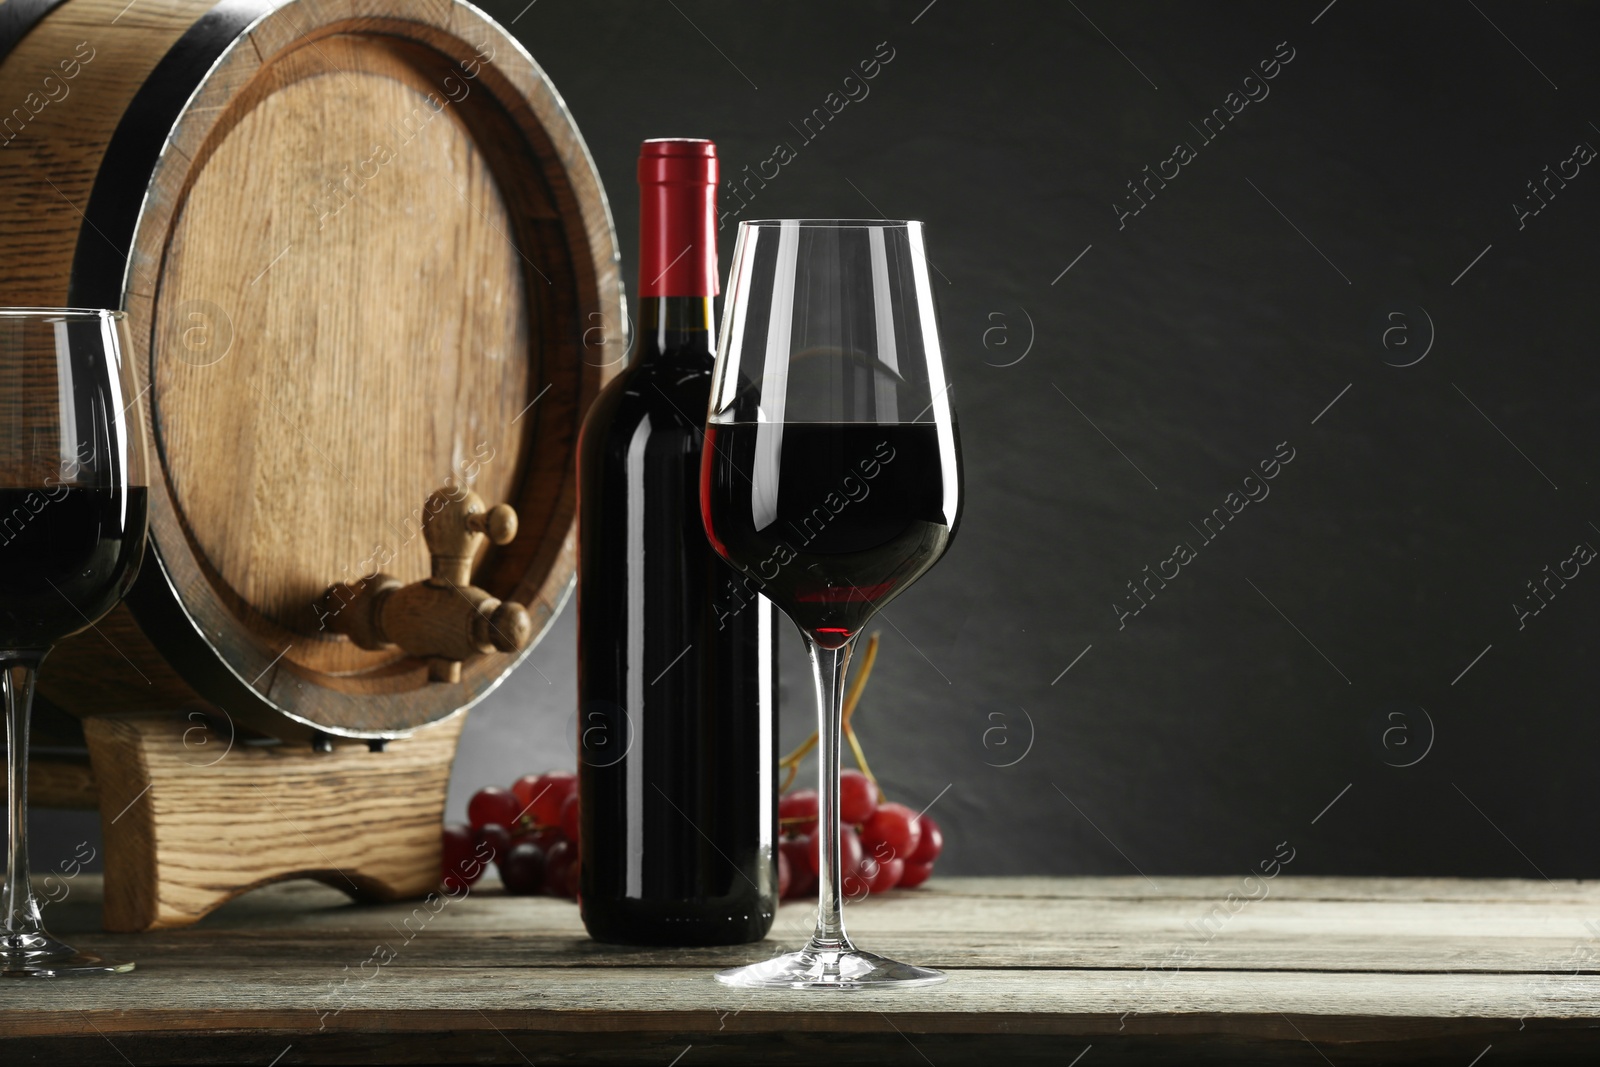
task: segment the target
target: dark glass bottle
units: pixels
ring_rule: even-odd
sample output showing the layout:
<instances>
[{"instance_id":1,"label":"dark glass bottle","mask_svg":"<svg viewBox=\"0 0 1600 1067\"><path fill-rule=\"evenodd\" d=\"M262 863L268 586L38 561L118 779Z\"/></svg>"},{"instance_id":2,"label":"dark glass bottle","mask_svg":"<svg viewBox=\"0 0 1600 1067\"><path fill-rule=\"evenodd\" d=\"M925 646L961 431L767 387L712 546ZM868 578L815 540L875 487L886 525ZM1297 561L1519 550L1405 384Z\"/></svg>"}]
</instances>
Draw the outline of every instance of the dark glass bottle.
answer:
<instances>
[{"instance_id":1,"label":"dark glass bottle","mask_svg":"<svg viewBox=\"0 0 1600 1067\"><path fill-rule=\"evenodd\" d=\"M628 367L602 391L585 420L579 451L578 736L582 917L591 936L605 942L665 945L729 944L760 940L771 927L777 904L775 783L776 757L776 679L774 613L769 601L753 594L709 545L699 513L699 470L714 355L712 297L717 292L714 205L717 168L712 142L674 139L644 142L640 157L641 209L640 297L633 355Z\"/></svg>"}]
</instances>

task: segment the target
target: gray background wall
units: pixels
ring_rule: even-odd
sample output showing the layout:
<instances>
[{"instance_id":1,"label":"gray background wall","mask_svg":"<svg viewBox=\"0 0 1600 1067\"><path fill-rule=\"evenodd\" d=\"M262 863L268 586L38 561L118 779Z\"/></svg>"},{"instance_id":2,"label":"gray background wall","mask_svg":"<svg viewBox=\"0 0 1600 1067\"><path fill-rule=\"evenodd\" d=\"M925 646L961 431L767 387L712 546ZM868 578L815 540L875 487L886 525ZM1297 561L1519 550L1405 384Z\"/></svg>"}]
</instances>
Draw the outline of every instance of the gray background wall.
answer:
<instances>
[{"instance_id":1,"label":"gray background wall","mask_svg":"<svg viewBox=\"0 0 1600 1067\"><path fill-rule=\"evenodd\" d=\"M680 0L662 5L489 0L564 92L609 189L632 285L637 142L651 135L712 137L729 176L755 170L783 142L797 153L739 217L888 215L926 220L964 443L969 504L955 547L882 618L883 648L858 727L890 794L943 820L949 873L1242 872L1290 841L1298 872L1584 876L1600 873L1594 682L1600 575L1587 566L1521 627L1512 603L1537 604L1524 585L1600 538L1596 488L1595 252L1600 176L1586 166L1520 227L1513 201L1537 206L1524 184L1600 138L1593 51L1598 13L1584 5L1438 4L975 4L961 0L785 4ZM533 659L469 721L451 792L455 812L476 785L571 762L573 636L569 612ZM1295 459L1209 544L1192 529L1283 441ZM1194 130L1283 41L1294 57L1209 145ZM795 128L883 41L895 58L808 143ZM811 688L796 639L784 649L784 738L797 741L812 726ZM1113 207L1182 140L1197 154L1137 215L1120 220ZM1197 556L1123 627L1114 606L1183 541Z\"/></svg>"},{"instance_id":2,"label":"gray background wall","mask_svg":"<svg viewBox=\"0 0 1600 1067\"><path fill-rule=\"evenodd\" d=\"M1534 203L1524 184L1600 138L1592 5L1489 3L979 4L958 0L786 4L703 0L663 3L487 0L561 87L609 188L632 287L637 142L660 134L713 137L730 176L758 166L783 141L797 153L741 216L910 216L927 222L966 457L968 510L951 553L882 617L883 653L857 723L874 766L895 798L933 811L948 831L943 873L1242 873L1290 842L1294 872L1595 877L1600 872L1594 681L1600 575L1583 566L1536 616L1525 584L1600 537L1594 480L1600 383L1593 341L1600 175L1587 165L1521 226L1513 202ZM572 764L573 632L570 609L529 662L469 719L450 791L453 817L478 785ZM1295 457L1212 543L1193 529L1284 441ZM1283 41L1294 57L1209 145L1196 127ZM883 41L895 58L808 143L795 128ZM812 727L812 693L797 638L785 631L783 738L793 743ZM1183 141L1197 154L1137 215L1118 220L1131 181ZM1135 617L1127 587L1182 542L1197 554Z\"/></svg>"}]
</instances>

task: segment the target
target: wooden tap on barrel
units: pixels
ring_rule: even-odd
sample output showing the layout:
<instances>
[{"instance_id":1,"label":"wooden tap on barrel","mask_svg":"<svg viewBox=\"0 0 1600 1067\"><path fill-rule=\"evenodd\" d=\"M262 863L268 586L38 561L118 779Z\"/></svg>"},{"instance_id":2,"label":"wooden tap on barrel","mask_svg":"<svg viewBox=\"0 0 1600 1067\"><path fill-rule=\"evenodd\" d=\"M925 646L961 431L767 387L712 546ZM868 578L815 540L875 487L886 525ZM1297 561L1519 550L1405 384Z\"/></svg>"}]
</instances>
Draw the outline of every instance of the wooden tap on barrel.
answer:
<instances>
[{"instance_id":1,"label":"wooden tap on barrel","mask_svg":"<svg viewBox=\"0 0 1600 1067\"><path fill-rule=\"evenodd\" d=\"M496 545L508 545L516 536L518 522L515 510L505 503L487 509L476 492L445 489L433 492L426 504L421 528L433 562L429 578L407 585L383 572L353 583L336 583L325 591L318 614L333 632L345 634L362 649L376 650L395 647L427 660L430 681L455 683L461 680L461 662L476 654L522 651L533 637L533 623L525 607L513 601L503 601L471 583L472 564L485 539Z\"/></svg>"}]
</instances>

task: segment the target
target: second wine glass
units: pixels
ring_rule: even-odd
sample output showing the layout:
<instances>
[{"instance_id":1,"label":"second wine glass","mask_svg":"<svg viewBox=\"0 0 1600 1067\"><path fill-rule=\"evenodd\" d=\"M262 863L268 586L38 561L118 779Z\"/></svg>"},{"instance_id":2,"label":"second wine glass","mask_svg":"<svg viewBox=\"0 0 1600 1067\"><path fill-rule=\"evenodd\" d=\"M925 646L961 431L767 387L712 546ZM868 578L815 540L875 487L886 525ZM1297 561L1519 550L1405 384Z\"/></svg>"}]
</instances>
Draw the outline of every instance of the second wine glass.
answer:
<instances>
[{"instance_id":1,"label":"second wine glass","mask_svg":"<svg viewBox=\"0 0 1600 1067\"><path fill-rule=\"evenodd\" d=\"M724 984L760 988L858 988L942 982L943 973L856 949L843 928L838 808L842 697L853 640L873 615L931 567L947 549L959 521L962 491L958 441L939 339L921 223L871 220L772 220L740 224L724 313L702 461L701 506L712 546L743 574L745 588L732 596L766 595L798 625L812 660L818 697L819 771L819 905L815 932L803 949L717 975Z\"/></svg>"},{"instance_id":2,"label":"second wine glass","mask_svg":"<svg viewBox=\"0 0 1600 1067\"><path fill-rule=\"evenodd\" d=\"M132 585L145 549L147 502L144 437L130 368L125 360L127 333L122 312L87 309L0 308L0 682L6 713L9 827L6 880L0 903L0 974L9 977L64 977L132 971L134 965L77 952L45 931L29 874L27 836L27 768L29 721L36 669L59 639L91 627L117 604Z\"/></svg>"}]
</instances>

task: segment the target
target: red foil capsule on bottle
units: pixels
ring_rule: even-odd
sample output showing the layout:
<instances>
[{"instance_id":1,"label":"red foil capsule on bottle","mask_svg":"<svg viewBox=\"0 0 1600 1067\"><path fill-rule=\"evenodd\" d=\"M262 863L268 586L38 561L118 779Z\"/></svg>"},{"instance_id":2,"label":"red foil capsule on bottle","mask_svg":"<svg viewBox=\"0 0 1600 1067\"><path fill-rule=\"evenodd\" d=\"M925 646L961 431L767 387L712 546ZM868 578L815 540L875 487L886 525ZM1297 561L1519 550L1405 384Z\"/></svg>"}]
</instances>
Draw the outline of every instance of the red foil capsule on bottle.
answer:
<instances>
[{"instance_id":1,"label":"red foil capsule on bottle","mask_svg":"<svg viewBox=\"0 0 1600 1067\"><path fill-rule=\"evenodd\" d=\"M720 292L717 268L715 198L719 172L714 142L702 139L662 138L642 142L637 174L641 192L641 220L655 219L657 223L640 233L640 297L681 297L714 296Z\"/></svg>"}]
</instances>

